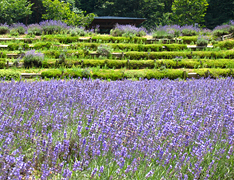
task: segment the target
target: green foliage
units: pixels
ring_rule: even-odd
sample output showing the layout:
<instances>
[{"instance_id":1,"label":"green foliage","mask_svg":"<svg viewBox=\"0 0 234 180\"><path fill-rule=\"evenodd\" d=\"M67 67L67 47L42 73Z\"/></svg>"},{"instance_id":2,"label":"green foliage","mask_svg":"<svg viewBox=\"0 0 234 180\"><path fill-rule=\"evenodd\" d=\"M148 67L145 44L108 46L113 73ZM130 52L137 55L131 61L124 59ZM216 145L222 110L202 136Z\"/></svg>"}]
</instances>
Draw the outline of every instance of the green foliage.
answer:
<instances>
[{"instance_id":1,"label":"green foliage","mask_svg":"<svg viewBox=\"0 0 234 180\"><path fill-rule=\"evenodd\" d=\"M9 80L13 79L18 80L20 78L20 74L21 73L10 70L1 70L0 73L0 78L7 80Z\"/></svg>"},{"instance_id":2,"label":"green foliage","mask_svg":"<svg viewBox=\"0 0 234 180\"><path fill-rule=\"evenodd\" d=\"M159 30L153 33L153 38L162 39L171 39L175 37L175 35L163 30Z\"/></svg>"},{"instance_id":3,"label":"green foliage","mask_svg":"<svg viewBox=\"0 0 234 180\"><path fill-rule=\"evenodd\" d=\"M196 30L190 29L186 29L186 28L182 30L182 35L185 36L193 36L198 35L198 32Z\"/></svg>"},{"instance_id":4,"label":"green foliage","mask_svg":"<svg viewBox=\"0 0 234 180\"><path fill-rule=\"evenodd\" d=\"M5 58L0 58L0 69L1 69L5 68L6 60Z\"/></svg>"},{"instance_id":5,"label":"green foliage","mask_svg":"<svg viewBox=\"0 0 234 180\"><path fill-rule=\"evenodd\" d=\"M85 16L84 13L85 12L79 12L79 14L78 14L73 11L71 11L71 4L63 1L55 0L42 0L43 4L43 5L46 9L46 14L43 14L42 18L47 19L60 20L68 24L69 25L73 25L85 26L89 25L92 21L94 17L94 13L93 15L92 13Z\"/></svg>"},{"instance_id":6,"label":"green foliage","mask_svg":"<svg viewBox=\"0 0 234 180\"><path fill-rule=\"evenodd\" d=\"M20 50L18 49L22 48L26 50L29 49L29 45L26 43L12 43L8 45L8 49L11 51Z\"/></svg>"},{"instance_id":7,"label":"green foliage","mask_svg":"<svg viewBox=\"0 0 234 180\"><path fill-rule=\"evenodd\" d=\"M31 9L32 5L28 0L1 0L0 5L0 12L1 16L0 17L0 23L4 23L11 24L14 22L18 22L20 19L25 17L31 14L32 13Z\"/></svg>"},{"instance_id":8,"label":"green foliage","mask_svg":"<svg viewBox=\"0 0 234 180\"><path fill-rule=\"evenodd\" d=\"M200 36L199 38L198 36L197 44L196 42L197 46L207 46L209 42L210 41L206 38L202 36Z\"/></svg>"},{"instance_id":9,"label":"green foliage","mask_svg":"<svg viewBox=\"0 0 234 180\"><path fill-rule=\"evenodd\" d=\"M208 6L207 0L174 0L173 5L172 3L172 8L174 20L174 22L180 25L184 25L189 24L187 25L204 22L205 13Z\"/></svg>"},{"instance_id":10,"label":"green foliage","mask_svg":"<svg viewBox=\"0 0 234 180\"><path fill-rule=\"evenodd\" d=\"M229 40L225 41L221 41L214 45L214 47L220 47L220 49L228 49L229 50L234 48L234 40Z\"/></svg>"},{"instance_id":11,"label":"green foliage","mask_svg":"<svg viewBox=\"0 0 234 180\"><path fill-rule=\"evenodd\" d=\"M39 42L35 44L34 43L33 48L37 50L40 49L49 49L52 45L52 43L48 42Z\"/></svg>"},{"instance_id":12,"label":"green foliage","mask_svg":"<svg viewBox=\"0 0 234 180\"><path fill-rule=\"evenodd\" d=\"M0 52L0 58L6 58L7 56L5 52Z\"/></svg>"},{"instance_id":13,"label":"green foliage","mask_svg":"<svg viewBox=\"0 0 234 180\"><path fill-rule=\"evenodd\" d=\"M40 67L42 66L42 62L44 59L44 54L40 53L35 53L35 50L33 50L26 52L26 53L24 57L24 65L26 68L35 67Z\"/></svg>"},{"instance_id":14,"label":"green foliage","mask_svg":"<svg viewBox=\"0 0 234 180\"><path fill-rule=\"evenodd\" d=\"M221 36L229 34L229 29L218 29L213 31L213 36L217 37L221 37Z\"/></svg>"},{"instance_id":15,"label":"green foliage","mask_svg":"<svg viewBox=\"0 0 234 180\"><path fill-rule=\"evenodd\" d=\"M5 25L0 25L0 34L7 34L9 31L9 27Z\"/></svg>"},{"instance_id":16,"label":"green foliage","mask_svg":"<svg viewBox=\"0 0 234 180\"><path fill-rule=\"evenodd\" d=\"M110 57L112 50L112 49L109 45L101 44L102 45L98 46L97 51L98 54L105 57Z\"/></svg>"},{"instance_id":17,"label":"green foliage","mask_svg":"<svg viewBox=\"0 0 234 180\"><path fill-rule=\"evenodd\" d=\"M192 42L196 42L198 38L198 36L182 36L178 38L183 40L183 43L188 44L190 44Z\"/></svg>"}]
</instances>

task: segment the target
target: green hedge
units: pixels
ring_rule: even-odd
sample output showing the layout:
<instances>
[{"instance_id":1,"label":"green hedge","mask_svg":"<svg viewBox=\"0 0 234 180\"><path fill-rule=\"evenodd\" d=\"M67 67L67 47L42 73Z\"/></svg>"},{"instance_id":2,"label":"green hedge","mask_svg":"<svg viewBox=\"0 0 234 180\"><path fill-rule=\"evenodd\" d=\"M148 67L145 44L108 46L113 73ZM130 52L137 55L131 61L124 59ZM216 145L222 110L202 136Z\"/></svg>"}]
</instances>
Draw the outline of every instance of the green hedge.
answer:
<instances>
[{"instance_id":1,"label":"green hedge","mask_svg":"<svg viewBox=\"0 0 234 180\"><path fill-rule=\"evenodd\" d=\"M193 42L195 44L196 44L198 37L199 36L182 36L178 38L181 39L182 39L184 44L191 44Z\"/></svg>"},{"instance_id":2,"label":"green hedge","mask_svg":"<svg viewBox=\"0 0 234 180\"><path fill-rule=\"evenodd\" d=\"M0 52L0 58L6 58L7 56L5 52Z\"/></svg>"},{"instance_id":3,"label":"green hedge","mask_svg":"<svg viewBox=\"0 0 234 180\"><path fill-rule=\"evenodd\" d=\"M109 42L118 43L143 43L147 41L147 38L139 37L131 37L133 38L127 37L121 37L105 36L94 36L92 37L92 41L93 41L101 43L105 43L103 42L107 43Z\"/></svg>"},{"instance_id":4,"label":"green hedge","mask_svg":"<svg viewBox=\"0 0 234 180\"><path fill-rule=\"evenodd\" d=\"M142 69L146 68L151 69L157 68L155 69L162 68L174 68L172 69L181 68L187 68L191 69L202 68L234 68L234 60L230 59L184 59L176 61L176 60L165 59L159 60L128 60L130 61L124 60L108 60L110 59L102 60L95 60L91 59L77 60L72 60L68 59L64 61L67 63L63 65L69 68L73 66L74 65L78 66L82 68L94 67L107 68L114 69L112 68L119 69L123 68L134 69ZM59 66L60 65L56 64L56 59L52 60L44 61L43 60L42 65L44 68L59 67Z\"/></svg>"},{"instance_id":5,"label":"green hedge","mask_svg":"<svg viewBox=\"0 0 234 180\"><path fill-rule=\"evenodd\" d=\"M229 40L225 41L221 41L214 45L214 47L220 47L222 49L233 49L234 45L234 41L232 40Z\"/></svg>"},{"instance_id":6,"label":"green hedge","mask_svg":"<svg viewBox=\"0 0 234 180\"><path fill-rule=\"evenodd\" d=\"M200 76L203 77L207 77L209 75L210 77L217 78L221 76L223 77L234 76L234 71L231 69L218 69L212 68L214 69L197 69L192 71L196 73ZM207 72L209 71L210 73L208 74Z\"/></svg>"},{"instance_id":7,"label":"green hedge","mask_svg":"<svg viewBox=\"0 0 234 180\"><path fill-rule=\"evenodd\" d=\"M20 49L18 48L20 47L26 50L29 49L29 45L25 43L12 43L8 45L8 50L12 51Z\"/></svg>"},{"instance_id":8,"label":"green hedge","mask_svg":"<svg viewBox=\"0 0 234 180\"><path fill-rule=\"evenodd\" d=\"M49 49L50 48L52 44L49 42L37 42L39 43L35 43L33 46L33 49L37 49L35 50L42 49L46 49L44 48Z\"/></svg>"},{"instance_id":9,"label":"green hedge","mask_svg":"<svg viewBox=\"0 0 234 180\"><path fill-rule=\"evenodd\" d=\"M206 58L216 58L214 59L220 58L233 59L234 57L234 51L194 51L182 52L178 51L162 52L140 52L130 51L132 52L127 52L125 53L127 58L132 59L138 60L143 59L173 59L178 56L180 56L184 58Z\"/></svg>"},{"instance_id":10,"label":"green hedge","mask_svg":"<svg viewBox=\"0 0 234 180\"><path fill-rule=\"evenodd\" d=\"M18 80L20 78L20 74L21 73L10 70L0 70L0 78L7 80L11 80L12 79Z\"/></svg>"},{"instance_id":11,"label":"green hedge","mask_svg":"<svg viewBox=\"0 0 234 180\"><path fill-rule=\"evenodd\" d=\"M106 79L117 80L127 78L135 78L140 79L138 78L157 79L167 78L172 79L183 78L184 74L184 72L180 70L167 70L169 69L163 70L146 70L148 69L140 70L106 70L101 69L97 70L93 70L90 74L93 79ZM85 75L84 71L88 71L85 69L76 69L78 70L68 69L70 70L65 70L63 76L62 76L62 72L59 70L48 70L41 73L41 74L43 78L48 77L46 78L60 77L78 77L83 78Z\"/></svg>"},{"instance_id":12,"label":"green hedge","mask_svg":"<svg viewBox=\"0 0 234 180\"><path fill-rule=\"evenodd\" d=\"M62 35L44 35L46 36L42 36L41 39L43 41L55 41L60 43L69 44L67 43L79 42L80 40L79 41L79 36Z\"/></svg>"},{"instance_id":13,"label":"green hedge","mask_svg":"<svg viewBox=\"0 0 234 180\"><path fill-rule=\"evenodd\" d=\"M4 69L5 68L6 60L5 58L0 58L0 69Z\"/></svg>"},{"instance_id":14,"label":"green hedge","mask_svg":"<svg viewBox=\"0 0 234 180\"><path fill-rule=\"evenodd\" d=\"M53 58L58 59L61 53L63 53L62 51L56 50L45 50L47 51L43 51L41 52L45 54L44 55L50 58ZM65 53L67 57L72 57L70 56L79 57L84 57L84 51L82 50L67 50Z\"/></svg>"}]
</instances>

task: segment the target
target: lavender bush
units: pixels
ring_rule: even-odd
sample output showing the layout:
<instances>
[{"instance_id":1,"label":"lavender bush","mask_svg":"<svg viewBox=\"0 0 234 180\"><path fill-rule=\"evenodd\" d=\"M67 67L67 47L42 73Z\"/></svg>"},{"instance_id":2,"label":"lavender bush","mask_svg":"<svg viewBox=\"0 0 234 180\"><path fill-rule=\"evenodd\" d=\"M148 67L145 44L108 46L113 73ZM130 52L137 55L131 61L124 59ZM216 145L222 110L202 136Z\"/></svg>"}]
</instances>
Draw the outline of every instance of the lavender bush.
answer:
<instances>
[{"instance_id":1,"label":"lavender bush","mask_svg":"<svg viewBox=\"0 0 234 180\"><path fill-rule=\"evenodd\" d=\"M59 21L55 20L46 20L44 21L43 21L39 23L43 30L45 34L53 34L60 33L58 34L62 33L66 33L69 28L69 26L65 23L61 21L57 20Z\"/></svg>"},{"instance_id":2,"label":"lavender bush","mask_svg":"<svg viewBox=\"0 0 234 180\"><path fill-rule=\"evenodd\" d=\"M35 82L6 82L2 81L0 87L0 128L1 132L0 139L0 179L7 179L112 179L230 179L234 177L233 155L234 137L234 99L233 95L234 87L234 82L232 78L215 80L209 79L181 81L160 80L122 81L108 82L97 80L74 80L64 81L58 80Z\"/></svg>"},{"instance_id":3,"label":"lavender bush","mask_svg":"<svg viewBox=\"0 0 234 180\"><path fill-rule=\"evenodd\" d=\"M25 54L24 59L24 65L26 68L33 67L40 67L42 66L42 62L44 59L44 54L40 53L36 53L35 50L29 50L31 51L27 51Z\"/></svg>"},{"instance_id":4,"label":"lavender bush","mask_svg":"<svg viewBox=\"0 0 234 180\"><path fill-rule=\"evenodd\" d=\"M0 34L5 34L9 32L9 26L6 24L0 24Z\"/></svg>"},{"instance_id":5,"label":"lavender bush","mask_svg":"<svg viewBox=\"0 0 234 180\"><path fill-rule=\"evenodd\" d=\"M42 31L43 31L42 27L38 24L32 24L28 26L27 29L27 34L32 35L42 35Z\"/></svg>"},{"instance_id":6,"label":"lavender bush","mask_svg":"<svg viewBox=\"0 0 234 180\"><path fill-rule=\"evenodd\" d=\"M26 30L27 32L27 27L22 23L15 23L11 25L10 28L11 31L15 31L19 33L18 34L22 35L25 34Z\"/></svg>"},{"instance_id":7,"label":"lavender bush","mask_svg":"<svg viewBox=\"0 0 234 180\"><path fill-rule=\"evenodd\" d=\"M116 24L115 28L110 31L110 34L113 36L119 36L130 37L137 36L141 37L146 35L146 31L147 32L145 28L141 27L140 28L130 25L122 25Z\"/></svg>"},{"instance_id":8,"label":"lavender bush","mask_svg":"<svg viewBox=\"0 0 234 180\"><path fill-rule=\"evenodd\" d=\"M101 45L97 47L97 53L102 56L106 57L110 57L111 53L112 53L112 49L109 45L103 44L101 44Z\"/></svg>"}]
</instances>

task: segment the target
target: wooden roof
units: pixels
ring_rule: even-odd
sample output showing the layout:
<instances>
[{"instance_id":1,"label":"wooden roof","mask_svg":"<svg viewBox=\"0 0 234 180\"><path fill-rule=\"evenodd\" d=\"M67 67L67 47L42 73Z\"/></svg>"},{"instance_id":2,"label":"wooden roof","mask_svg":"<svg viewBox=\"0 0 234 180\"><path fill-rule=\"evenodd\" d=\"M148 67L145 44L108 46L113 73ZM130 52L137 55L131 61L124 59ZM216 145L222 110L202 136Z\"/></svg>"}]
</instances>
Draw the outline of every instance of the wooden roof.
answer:
<instances>
[{"instance_id":1,"label":"wooden roof","mask_svg":"<svg viewBox=\"0 0 234 180\"><path fill-rule=\"evenodd\" d=\"M95 27L98 25L101 26L98 28L103 29L113 29L114 27L117 23L122 25L126 25L128 24L137 26L139 25L146 20L145 18L141 18L125 17L119 17L107 16L104 16L100 17L95 17L93 21L90 26L90 28Z\"/></svg>"}]
</instances>

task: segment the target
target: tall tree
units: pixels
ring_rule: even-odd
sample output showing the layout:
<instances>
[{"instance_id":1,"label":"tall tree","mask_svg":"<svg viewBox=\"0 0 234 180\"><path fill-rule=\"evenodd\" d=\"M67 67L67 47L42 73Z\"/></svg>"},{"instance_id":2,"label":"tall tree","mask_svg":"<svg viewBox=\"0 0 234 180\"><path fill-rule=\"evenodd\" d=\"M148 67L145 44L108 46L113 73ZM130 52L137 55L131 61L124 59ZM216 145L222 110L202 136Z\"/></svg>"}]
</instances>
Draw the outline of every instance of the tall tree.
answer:
<instances>
[{"instance_id":1,"label":"tall tree","mask_svg":"<svg viewBox=\"0 0 234 180\"><path fill-rule=\"evenodd\" d=\"M208 0L209 5L207 11L207 13L205 17L205 21L204 25L209 28L212 29L216 26L221 24L226 23L231 20L234 20L234 0L221 1L219 0Z\"/></svg>"},{"instance_id":2,"label":"tall tree","mask_svg":"<svg viewBox=\"0 0 234 180\"><path fill-rule=\"evenodd\" d=\"M189 25L197 23L201 23L204 22L204 19L208 5L207 0L174 0L173 5L172 3L172 8L174 20L177 24L182 25L188 24Z\"/></svg>"},{"instance_id":3,"label":"tall tree","mask_svg":"<svg viewBox=\"0 0 234 180\"><path fill-rule=\"evenodd\" d=\"M31 10L32 4L26 0L1 0L0 3L0 23L6 23L11 24L18 21L23 18L31 14L32 12Z\"/></svg>"}]
</instances>

